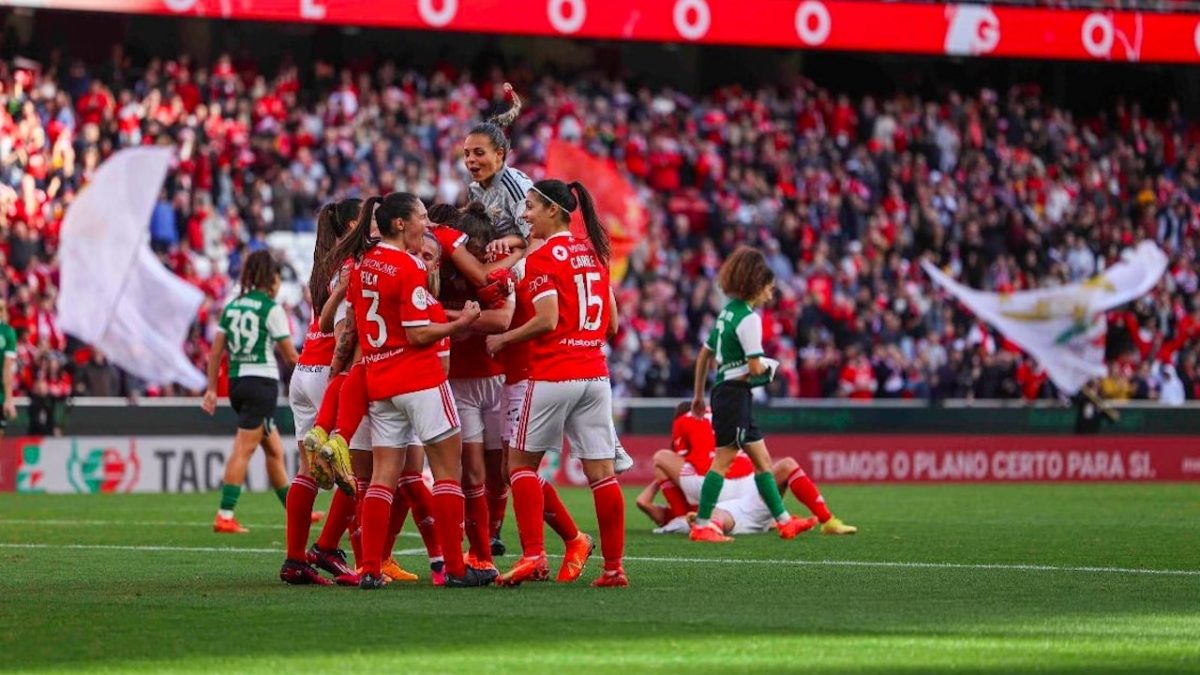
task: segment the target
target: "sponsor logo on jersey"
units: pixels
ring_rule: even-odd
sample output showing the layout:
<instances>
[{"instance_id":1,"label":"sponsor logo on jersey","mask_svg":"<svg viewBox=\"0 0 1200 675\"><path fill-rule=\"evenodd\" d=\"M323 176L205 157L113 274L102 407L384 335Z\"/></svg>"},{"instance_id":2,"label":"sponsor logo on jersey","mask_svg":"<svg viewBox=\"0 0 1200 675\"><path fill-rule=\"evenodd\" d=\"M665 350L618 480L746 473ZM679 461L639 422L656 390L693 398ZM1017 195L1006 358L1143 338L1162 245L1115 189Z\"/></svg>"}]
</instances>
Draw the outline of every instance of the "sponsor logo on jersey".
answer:
<instances>
[{"instance_id":1,"label":"sponsor logo on jersey","mask_svg":"<svg viewBox=\"0 0 1200 675\"><path fill-rule=\"evenodd\" d=\"M559 261L566 261L569 256L568 250L562 246L556 245L551 249L551 253L554 258Z\"/></svg>"}]
</instances>

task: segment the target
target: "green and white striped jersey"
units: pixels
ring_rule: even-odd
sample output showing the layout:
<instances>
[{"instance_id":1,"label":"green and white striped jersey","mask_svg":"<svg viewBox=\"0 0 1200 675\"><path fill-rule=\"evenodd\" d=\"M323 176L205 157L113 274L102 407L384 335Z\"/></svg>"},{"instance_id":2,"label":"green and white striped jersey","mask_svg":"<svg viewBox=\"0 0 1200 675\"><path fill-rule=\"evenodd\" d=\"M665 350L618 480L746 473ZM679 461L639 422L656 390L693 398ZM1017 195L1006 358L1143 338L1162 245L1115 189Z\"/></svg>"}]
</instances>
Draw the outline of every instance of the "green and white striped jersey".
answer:
<instances>
[{"instance_id":1,"label":"green and white striped jersey","mask_svg":"<svg viewBox=\"0 0 1200 675\"><path fill-rule=\"evenodd\" d=\"M283 308L264 292L256 290L234 299L225 307L220 320L218 330L225 334L229 356L229 378L252 376L279 379L278 367L274 348L276 342L290 337L288 321Z\"/></svg>"},{"instance_id":2,"label":"green and white striped jersey","mask_svg":"<svg viewBox=\"0 0 1200 675\"><path fill-rule=\"evenodd\" d=\"M744 301L737 298L727 303L719 314L705 346L714 353L717 365L716 383L720 383L728 379L735 379L749 374L748 359L763 356L762 337L762 318Z\"/></svg>"}]
</instances>

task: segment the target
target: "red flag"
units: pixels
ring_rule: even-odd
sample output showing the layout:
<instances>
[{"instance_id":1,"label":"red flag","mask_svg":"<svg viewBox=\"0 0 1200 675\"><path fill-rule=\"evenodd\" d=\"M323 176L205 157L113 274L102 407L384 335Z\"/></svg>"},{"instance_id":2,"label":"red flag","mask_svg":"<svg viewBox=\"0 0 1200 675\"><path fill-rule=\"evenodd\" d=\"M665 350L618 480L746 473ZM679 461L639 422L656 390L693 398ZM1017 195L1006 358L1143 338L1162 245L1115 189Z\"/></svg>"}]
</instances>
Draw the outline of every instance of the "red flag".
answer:
<instances>
[{"instance_id":1,"label":"red flag","mask_svg":"<svg viewBox=\"0 0 1200 675\"><path fill-rule=\"evenodd\" d=\"M613 251L610 267L614 281L624 277L628 254L645 235L648 222L648 212L638 199L635 188L622 177L613 161L593 157L581 148L561 140L552 140L549 145L546 160L546 176L566 182L580 181L593 197L600 222L609 230ZM586 236L578 209L572 218L572 231L575 236Z\"/></svg>"}]
</instances>

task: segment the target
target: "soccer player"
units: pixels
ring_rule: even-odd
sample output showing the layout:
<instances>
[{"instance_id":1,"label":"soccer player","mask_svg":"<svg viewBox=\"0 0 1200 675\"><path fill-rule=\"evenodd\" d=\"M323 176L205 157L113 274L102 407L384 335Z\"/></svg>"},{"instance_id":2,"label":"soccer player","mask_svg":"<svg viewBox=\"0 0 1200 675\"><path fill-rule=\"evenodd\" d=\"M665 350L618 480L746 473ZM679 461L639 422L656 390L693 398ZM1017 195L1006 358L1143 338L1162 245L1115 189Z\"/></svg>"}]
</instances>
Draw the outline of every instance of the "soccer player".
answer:
<instances>
[{"instance_id":1,"label":"soccer player","mask_svg":"<svg viewBox=\"0 0 1200 675\"><path fill-rule=\"evenodd\" d=\"M248 533L233 516L240 495L249 460L255 448L261 444L266 455L269 482L285 507L288 484L282 441L273 420L279 389L279 368L275 353L277 349L289 367L299 358L292 343L285 311L274 300L282 281L279 265L266 250L253 253L245 259L240 277L241 295L229 303L223 311L208 365L208 385L201 408L210 415L215 414L217 401L217 380L223 354L229 349L229 399L238 419L232 454L226 464L220 504L213 526L216 533Z\"/></svg>"},{"instance_id":2,"label":"soccer player","mask_svg":"<svg viewBox=\"0 0 1200 675\"><path fill-rule=\"evenodd\" d=\"M660 450L655 456L656 482L650 484L638 498L638 507L661 526L654 533L689 532L687 515L699 498L704 477L715 453L715 438L710 415L698 419L692 412L690 403L680 403L672 430L673 450ZM778 479L780 466L787 466L785 486L819 520L822 534L831 535L855 534L858 528L847 525L831 513L824 498L814 483L793 459L787 458L775 463L773 470ZM728 471L718 504L751 496L760 501L753 477L753 466L747 455L739 452ZM666 508L651 503L660 487L670 506Z\"/></svg>"},{"instance_id":3,"label":"soccer player","mask_svg":"<svg viewBox=\"0 0 1200 675\"><path fill-rule=\"evenodd\" d=\"M779 491L788 489L815 514L803 520L808 523L823 522L821 533L832 535L849 535L857 533L857 528L846 524L831 515L815 486L800 467L797 461L791 458L783 458L772 465L772 476ZM764 533L777 526L771 510L756 491L736 497L724 498L714 507L710 522L727 534L749 534Z\"/></svg>"},{"instance_id":4,"label":"soccer player","mask_svg":"<svg viewBox=\"0 0 1200 675\"><path fill-rule=\"evenodd\" d=\"M704 396L710 364L715 360L717 367L716 384L712 392L711 405L717 448L716 455L703 481L696 521L689 535L693 541L712 542L731 541L718 526L710 522L712 511L721 495L726 473L739 451L744 450L750 457L757 472L755 478L757 489L777 523L780 538L790 539L813 526L805 520L792 518L784 506L777 485L771 474L772 461L762 435L753 418L751 388L768 383L773 373L762 352L762 319L754 310L770 301L775 290L775 276L760 251L743 246L735 250L720 268L717 284L730 300L720 313L707 341L702 347L695 368L693 414L703 416L706 410Z\"/></svg>"},{"instance_id":5,"label":"soccer player","mask_svg":"<svg viewBox=\"0 0 1200 675\"><path fill-rule=\"evenodd\" d=\"M473 181L468 187L470 200L482 203L486 212L491 218L498 236L488 249L498 255L508 255L512 248L523 247L530 234L530 225L524 217L525 196L534 183L525 173L506 165L511 146L503 130L517 118L522 106L521 100L509 83L504 83L504 92L511 97L511 107L504 113L474 126L465 138L463 148L464 164Z\"/></svg>"},{"instance_id":6,"label":"soccer player","mask_svg":"<svg viewBox=\"0 0 1200 675\"><path fill-rule=\"evenodd\" d=\"M543 526L543 494L536 472L546 451L562 452L564 433L570 443L572 454L580 459L591 486L600 528L605 571L593 586L612 587L629 585L623 566L624 540L624 499L613 468L616 452L612 423L611 391L603 348L616 310L610 290L608 264L610 249L608 234L599 221L590 195L582 184L546 179L535 184L527 194L525 216L532 226L532 235L546 242L527 258L523 286L533 305L533 317L522 325L486 339L489 352L496 353L513 343L530 342L529 383L512 453L509 458L511 487L524 556L497 582L512 586L547 574ZM567 583L578 578L594 546L589 536L581 534L568 545L558 579ZM570 232L570 214L581 208L588 238L578 240Z\"/></svg>"},{"instance_id":7,"label":"soccer player","mask_svg":"<svg viewBox=\"0 0 1200 675\"><path fill-rule=\"evenodd\" d=\"M637 506L659 526L654 533L688 532L690 528L686 514L695 510L694 504L698 503L704 476L711 466L716 446L710 412L699 418L692 412L690 401L677 405L672 426L672 449L659 451L653 456L655 479L638 497ZM720 499L731 499L757 491L753 479L753 465L745 453L739 452L726 473ZM653 504L653 499L661 488L669 506L664 507Z\"/></svg>"},{"instance_id":8,"label":"soccer player","mask_svg":"<svg viewBox=\"0 0 1200 675\"><path fill-rule=\"evenodd\" d=\"M436 523L445 558L447 588L485 586L495 577L465 565L461 551L464 498L461 486L461 433L453 399L437 354L437 342L470 326L481 313L477 303L467 302L457 320L444 324L431 323L425 264L409 251L420 250L428 215L419 198L410 193L392 193L381 199L373 196L364 203L364 212L371 211L380 234L379 244L368 247L368 226L361 221L350 237L358 263L347 290L366 369L370 429L373 444L371 482L361 503L363 576L359 587L367 590L382 587L381 556L388 530L395 488L405 467L406 447L414 436L424 445L436 481L433 491Z\"/></svg>"},{"instance_id":9,"label":"soccer player","mask_svg":"<svg viewBox=\"0 0 1200 675\"><path fill-rule=\"evenodd\" d=\"M3 355L2 368L2 386L0 402L4 412L0 417L0 438L3 438L8 421L14 419L17 413L13 398L17 353L17 340L15 332L9 323L7 299L0 297L0 351Z\"/></svg>"},{"instance_id":10,"label":"soccer player","mask_svg":"<svg viewBox=\"0 0 1200 675\"><path fill-rule=\"evenodd\" d=\"M319 519L312 510L319 484L326 481L327 467L311 469L303 440L313 425L329 379L336 341L334 333L321 331L319 325L320 313L338 279L338 260L333 256L335 244L356 224L361 202L357 198L324 205L318 213L316 242L309 288L313 314L291 382L289 400L295 422L295 430L300 457L299 471L293 478L286 502L287 520L286 531L287 555L280 572L281 579L289 584L302 585L307 584L330 585L308 562L307 550L311 524ZM314 480L313 471L321 475L323 480Z\"/></svg>"}]
</instances>

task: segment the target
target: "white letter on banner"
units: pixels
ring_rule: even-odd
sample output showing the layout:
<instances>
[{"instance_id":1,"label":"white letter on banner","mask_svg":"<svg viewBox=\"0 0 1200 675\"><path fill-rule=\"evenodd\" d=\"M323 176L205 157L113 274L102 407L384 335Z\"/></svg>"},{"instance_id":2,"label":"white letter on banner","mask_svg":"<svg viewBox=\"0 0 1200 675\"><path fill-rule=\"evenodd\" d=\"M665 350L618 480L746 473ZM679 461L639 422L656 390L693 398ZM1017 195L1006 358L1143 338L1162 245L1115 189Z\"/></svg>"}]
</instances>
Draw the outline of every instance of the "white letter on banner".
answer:
<instances>
[{"instance_id":1,"label":"white letter on banner","mask_svg":"<svg viewBox=\"0 0 1200 675\"><path fill-rule=\"evenodd\" d=\"M832 25L832 20L828 9L823 3L817 0L806 0L798 6L795 17L795 26L797 34L801 41L810 46L817 46L823 44L829 37Z\"/></svg>"},{"instance_id":2,"label":"white letter on banner","mask_svg":"<svg viewBox=\"0 0 1200 675\"><path fill-rule=\"evenodd\" d=\"M1081 30L1081 38L1084 49L1092 56L1096 58L1106 59L1110 58L1114 41L1114 27L1109 17L1098 13L1092 13L1087 16L1083 22ZM1095 35L1096 30L1100 30L1100 36Z\"/></svg>"},{"instance_id":3,"label":"white letter on banner","mask_svg":"<svg viewBox=\"0 0 1200 675\"><path fill-rule=\"evenodd\" d=\"M582 26L586 18L586 4L584 0L549 0L547 7L548 18L553 27L561 33L570 34L577 32ZM564 11L564 6L570 6L570 17Z\"/></svg>"},{"instance_id":4,"label":"white letter on banner","mask_svg":"<svg viewBox=\"0 0 1200 675\"><path fill-rule=\"evenodd\" d=\"M674 9L673 16L675 27L682 37L692 41L702 39L707 33L711 24L711 12L706 0L677 0ZM694 23L689 23L688 18L689 10L695 12L696 18Z\"/></svg>"},{"instance_id":5,"label":"white letter on banner","mask_svg":"<svg viewBox=\"0 0 1200 675\"><path fill-rule=\"evenodd\" d=\"M164 4L173 12L182 13L190 11L195 7L197 0L164 0Z\"/></svg>"},{"instance_id":6,"label":"white letter on banner","mask_svg":"<svg viewBox=\"0 0 1200 675\"><path fill-rule=\"evenodd\" d=\"M323 4L319 4L317 0L301 0L300 5L300 14L303 19L314 20L323 20L326 15L326 8Z\"/></svg>"},{"instance_id":7,"label":"white letter on banner","mask_svg":"<svg viewBox=\"0 0 1200 675\"><path fill-rule=\"evenodd\" d=\"M457 12L458 6L458 0L442 0L443 5L441 10L435 9L434 4L435 0L418 0L417 6L421 18L430 25L436 27L443 27L449 24L454 18Z\"/></svg>"}]
</instances>

